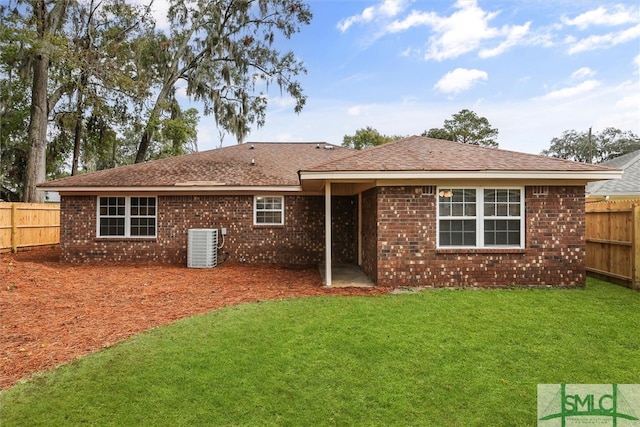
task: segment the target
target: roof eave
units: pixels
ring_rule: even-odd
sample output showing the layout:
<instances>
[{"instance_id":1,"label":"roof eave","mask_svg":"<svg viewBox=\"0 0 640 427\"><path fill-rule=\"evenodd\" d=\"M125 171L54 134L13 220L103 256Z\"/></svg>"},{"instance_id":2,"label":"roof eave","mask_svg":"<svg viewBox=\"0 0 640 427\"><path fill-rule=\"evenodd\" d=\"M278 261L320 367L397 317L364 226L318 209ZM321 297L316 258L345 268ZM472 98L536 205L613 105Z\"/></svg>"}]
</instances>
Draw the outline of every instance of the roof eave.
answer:
<instances>
[{"instance_id":1,"label":"roof eave","mask_svg":"<svg viewBox=\"0 0 640 427\"><path fill-rule=\"evenodd\" d=\"M529 179L595 181L621 178L623 172L619 170L577 171L517 171L488 170L484 171L300 171L300 180L351 180L374 179L520 179L524 180Z\"/></svg>"},{"instance_id":2,"label":"roof eave","mask_svg":"<svg viewBox=\"0 0 640 427\"><path fill-rule=\"evenodd\" d=\"M301 186L221 186L203 186L195 185L187 186L182 185L178 186L116 186L112 187L96 186L85 186L69 187L65 186L55 187L54 186L38 187L44 191L54 191L62 193L79 193L90 194L113 193L191 193L195 192L200 193L206 192L217 193L251 193L268 192L285 193L302 191Z\"/></svg>"}]
</instances>

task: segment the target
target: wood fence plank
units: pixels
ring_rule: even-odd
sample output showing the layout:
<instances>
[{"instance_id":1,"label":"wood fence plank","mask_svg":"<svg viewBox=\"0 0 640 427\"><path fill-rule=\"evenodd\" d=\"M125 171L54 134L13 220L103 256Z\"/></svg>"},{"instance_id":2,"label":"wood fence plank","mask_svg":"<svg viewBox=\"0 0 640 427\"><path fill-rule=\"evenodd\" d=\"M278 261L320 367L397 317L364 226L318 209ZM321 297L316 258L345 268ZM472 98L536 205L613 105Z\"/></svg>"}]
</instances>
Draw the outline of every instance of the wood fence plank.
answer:
<instances>
[{"instance_id":1,"label":"wood fence plank","mask_svg":"<svg viewBox=\"0 0 640 427\"><path fill-rule=\"evenodd\" d=\"M0 204L0 252L17 251L21 248L27 247L58 244L60 237L60 204L4 203Z\"/></svg>"},{"instance_id":2,"label":"wood fence plank","mask_svg":"<svg viewBox=\"0 0 640 427\"><path fill-rule=\"evenodd\" d=\"M640 204L636 204L633 208L633 213L632 228L633 232L632 249L634 260L633 259L632 278L632 287L637 290L640 290Z\"/></svg>"},{"instance_id":3,"label":"wood fence plank","mask_svg":"<svg viewBox=\"0 0 640 427\"><path fill-rule=\"evenodd\" d=\"M11 223L11 250L13 253L17 252L18 245L17 236L17 204L14 203L12 206Z\"/></svg>"},{"instance_id":4,"label":"wood fence plank","mask_svg":"<svg viewBox=\"0 0 640 427\"><path fill-rule=\"evenodd\" d=\"M605 201L586 204L585 209L586 241L586 266L588 271L620 281L629 287L640 290L640 200L628 200L626 201Z\"/></svg>"}]
</instances>

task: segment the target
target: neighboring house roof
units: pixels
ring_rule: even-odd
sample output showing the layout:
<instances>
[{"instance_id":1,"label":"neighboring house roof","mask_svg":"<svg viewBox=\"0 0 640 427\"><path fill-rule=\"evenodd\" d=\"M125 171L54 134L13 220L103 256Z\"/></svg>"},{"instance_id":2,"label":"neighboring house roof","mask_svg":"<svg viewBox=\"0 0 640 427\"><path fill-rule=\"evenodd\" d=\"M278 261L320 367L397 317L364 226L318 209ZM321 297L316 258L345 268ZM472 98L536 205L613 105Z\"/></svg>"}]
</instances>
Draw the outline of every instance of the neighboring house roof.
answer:
<instances>
[{"instance_id":1,"label":"neighboring house roof","mask_svg":"<svg viewBox=\"0 0 640 427\"><path fill-rule=\"evenodd\" d=\"M298 170L339 158L349 153L349 149L324 143L257 143L253 142L195 153L78 175L40 184L39 188L48 189L54 188L61 191L83 188L90 189L121 188L125 189L138 188L145 191L154 188L197 187L203 189L213 187L288 186L299 188Z\"/></svg>"},{"instance_id":2,"label":"neighboring house roof","mask_svg":"<svg viewBox=\"0 0 640 427\"><path fill-rule=\"evenodd\" d=\"M456 179L490 179L497 178L569 180L582 182L619 177L621 172L604 166L580 163L549 157L515 152L417 136L413 136L360 151L323 143L249 143L90 173L41 184L39 188L79 192L119 190L131 191L248 191L254 188L278 191L320 191L323 180L347 181L386 179L433 179L437 178Z\"/></svg>"},{"instance_id":3,"label":"neighboring house roof","mask_svg":"<svg viewBox=\"0 0 640 427\"><path fill-rule=\"evenodd\" d=\"M622 178L604 181L589 183L586 190L588 196L640 196L640 150L635 151L601 163L601 165L623 170Z\"/></svg>"}]
</instances>

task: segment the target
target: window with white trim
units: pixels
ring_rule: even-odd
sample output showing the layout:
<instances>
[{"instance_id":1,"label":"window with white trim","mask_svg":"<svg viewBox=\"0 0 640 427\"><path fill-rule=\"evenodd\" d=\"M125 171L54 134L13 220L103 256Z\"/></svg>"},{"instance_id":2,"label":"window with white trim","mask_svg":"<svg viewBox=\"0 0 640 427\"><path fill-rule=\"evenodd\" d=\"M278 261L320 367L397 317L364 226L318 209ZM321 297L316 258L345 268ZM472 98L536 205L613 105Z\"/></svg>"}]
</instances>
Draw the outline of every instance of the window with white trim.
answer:
<instances>
[{"instance_id":1,"label":"window with white trim","mask_svg":"<svg viewBox=\"0 0 640 427\"><path fill-rule=\"evenodd\" d=\"M122 196L114 197L102 197L101 195L98 199L98 218L97 233L98 237L156 237L157 221L156 197L126 197Z\"/></svg>"},{"instance_id":2,"label":"window with white trim","mask_svg":"<svg viewBox=\"0 0 640 427\"><path fill-rule=\"evenodd\" d=\"M254 196L254 225L284 225L284 196Z\"/></svg>"},{"instance_id":3,"label":"window with white trim","mask_svg":"<svg viewBox=\"0 0 640 427\"><path fill-rule=\"evenodd\" d=\"M520 188L451 188L438 191L438 246L442 248L453 247L488 248L524 248L524 190Z\"/></svg>"}]
</instances>

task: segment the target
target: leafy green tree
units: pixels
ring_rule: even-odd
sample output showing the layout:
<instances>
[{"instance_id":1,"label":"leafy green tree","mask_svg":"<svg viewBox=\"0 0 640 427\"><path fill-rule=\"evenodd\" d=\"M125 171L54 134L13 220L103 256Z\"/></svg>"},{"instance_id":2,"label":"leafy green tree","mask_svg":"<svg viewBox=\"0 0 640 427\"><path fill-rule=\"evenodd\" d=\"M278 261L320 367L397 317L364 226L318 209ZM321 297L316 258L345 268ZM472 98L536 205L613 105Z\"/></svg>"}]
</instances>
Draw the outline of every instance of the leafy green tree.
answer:
<instances>
[{"instance_id":1,"label":"leafy green tree","mask_svg":"<svg viewBox=\"0 0 640 427\"><path fill-rule=\"evenodd\" d=\"M129 128L139 129L138 138L142 133L141 121L144 115L144 107L154 94L154 86L160 79L166 58L158 53L158 34L148 8L129 4L128 0L89 0L85 1L13 0L9 5L0 5L0 81L4 89L0 127L0 148L11 153L0 156L3 172L11 170L11 184L2 186L27 200L40 201L43 193L35 191L35 185L46 177L53 178L80 171L82 158L86 161L85 171L123 163L126 159L120 159L122 136ZM16 93L26 94L32 104L25 125L13 126L16 111L21 105ZM172 116L168 114L159 118L159 124L168 119L172 128L180 127L179 120L185 120L184 126L195 129L198 114ZM173 141L194 146L194 135ZM22 180L18 185L14 171L18 170ZM30 141L25 147L11 141ZM24 135L16 135L20 128L24 129ZM13 159L10 167L5 165L9 158ZM172 152L180 152L181 148L174 147ZM107 144L101 148L95 144ZM26 163L20 163L24 156Z\"/></svg>"},{"instance_id":2,"label":"leafy green tree","mask_svg":"<svg viewBox=\"0 0 640 427\"><path fill-rule=\"evenodd\" d=\"M173 102L171 110L171 116L166 119L161 123L157 138L159 143L157 151L151 154L151 158L156 159L181 155L197 151L197 125L199 121L198 112L195 108L191 108L185 111L182 110L177 102Z\"/></svg>"},{"instance_id":3,"label":"leafy green tree","mask_svg":"<svg viewBox=\"0 0 640 427\"><path fill-rule=\"evenodd\" d=\"M56 177L85 170L95 170L141 160L175 155L197 150L196 128L200 113L192 109L183 112L176 101L177 81L186 81L186 95L204 104L204 114L214 116L221 132L233 133L241 142L253 124L264 125L268 89L274 84L295 100L295 112L300 112L306 100L296 76L306 71L292 53L278 50L276 40L289 38L312 19L309 7L300 0L172 0L169 9L170 28L167 32L157 31L148 6L134 6L132 0L12 0L0 6L0 163L2 167L2 188L29 201L40 201L43 195L34 188L47 177Z\"/></svg>"},{"instance_id":4,"label":"leafy green tree","mask_svg":"<svg viewBox=\"0 0 640 427\"><path fill-rule=\"evenodd\" d=\"M463 108L459 113L453 115L451 119L445 120L443 128L433 128L425 132L421 135L441 139L455 141L463 143L488 147L498 147L498 143L495 139L499 133L498 129L491 127L489 121L484 117L480 117L474 112Z\"/></svg>"},{"instance_id":5,"label":"leafy green tree","mask_svg":"<svg viewBox=\"0 0 640 427\"><path fill-rule=\"evenodd\" d=\"M86 116L92 117L99 116L103 118L102 125L109 124L116 129L125 127L140 114L129 112L131 105L140 104L148 95L155 76L147 72L138 72L144 68L132 66L137 60L136 47L145 44L146 39L155 37L151 17L148 8L127 4L125 0L92 0L78 4L72 11L69 31L76 53L73 73L78 76L72 82L67 110L75 110L73 149L71 168L71 175L78 174L83 142L86 142L85 133L88 129ZM94 138L94 142L101 140Z\"/></svg>"},{"instance_id":6,"label":"leafy green tree","mask_svg":"<svg viewBox=\"0 0 640 427\"><path fill-rule=\"evenodd\" d=\"M31 64L32 77L30 119L27 133L29 152L26 166L24 190L24 201L29 202L44 202L44 193L36 189L37 184L45 180L46 172L47 136L48 119L51 101L48 91L50 64L56 50L62 47L59 41L61 32L65 23L66 13L71 1L67 0L52 1L44 0L24 0L30 11L28 19L21 21L23 25L31 26L31 31L22 32L22 37L30 33L32 39L25 52Z\"/></svg>"},{"instance_id":7,"label":"leafy green tree","mask_svg":"<svg viewBox=\"0 0 640 427\"><path fill-rule=\"evenodd\" d=\"M588 163L598 163L615 158L627 153L640 149L640 138L632 132L628 131L623 131L614 127L609 127L598 133L592 134L591 130L587 131L579 132L575 130L568 130L563 132L562 136L553 138L550 147L542 151L541 154L554 157Z\"/></svg>"},{"instance_id":8,"label":"leafy green tree","mask_svg":"<svg viewBox=\"0 0 640 427\"><path fill-rule=\"evenodd\" d=\"M27 130L29 123L30 100L29 93L29 83L23 74L18 71L22 58L21 47L19 41L11 39L12 32L10 28L12 17L6 15L0 5L0 149L0 199L12 201L18 201L22 199L27 159L28 155Z\"/></svg>"},{"instance_id":9,"label":"leafy green tree","mask_svg":"<svg viewBox=\"0 0 640 427\"><path fill-rule=\"evenodd\" d=\"M302 0L198 0L191 2L183 0L172 0L168 13L171 28L166 40L161 42L158 51L164 58L158 65L162 77L155 89L157 94L148 113L148 118L141 137L136 156L136 162L144 161L159 125L161 113L169 109L179 80L186 81L186 95L204 103L204 115L214 115L217 125L235 136L241 142L249 131L252 124L263 125L265 121L267 101L265 90L273 83L295 100L295 111L300 112L306 101L301 85L294 77L306 71L302 63L295 58L293 52L282 53L275 46L276 37L289 38L299 30L302 24L309 24L312 16L309 7Z\"/></svg>"},{"instance_id":10,"label":"leafy green tree","mask_svg":"<svg viewBox=\"0 0 640 427\"><path fill-rule=\"evenodd\" d=\"M344 135L342 146L358 150L361 150L365 148L381 145L388 142L402 138L402 136L392 136L380 134L378 131L370 126L365 127L357 130L354 135Z\"/></svg>"},{"instance_id":11,"label":"leafy green tree","mask_svg":"<svg viewBox=\"0 0 640 427\"><path fill-rule=\"evenodd\" d=\"M425 136L431 138L445 140L456 141L456 140L455 136L451 134L446 130L442 128L431 128L431 129L422 133L422 136Z\"/></svg>"}]
</instances>

